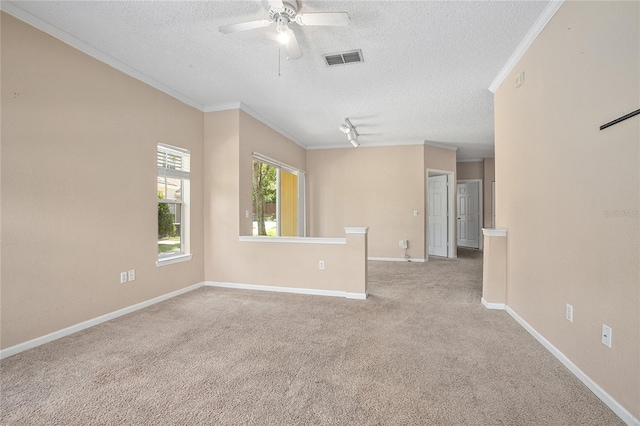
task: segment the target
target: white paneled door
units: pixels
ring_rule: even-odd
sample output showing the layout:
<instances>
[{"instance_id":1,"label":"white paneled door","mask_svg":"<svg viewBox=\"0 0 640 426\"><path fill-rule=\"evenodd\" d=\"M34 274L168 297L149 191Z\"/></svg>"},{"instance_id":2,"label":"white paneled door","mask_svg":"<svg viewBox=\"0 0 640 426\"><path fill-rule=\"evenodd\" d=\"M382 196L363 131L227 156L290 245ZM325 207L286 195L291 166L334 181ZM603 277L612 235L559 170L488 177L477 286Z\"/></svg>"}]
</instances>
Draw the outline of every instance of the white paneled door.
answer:
<instances>
[{"instance_id":1,"label":"white paneled door","mask_svg":"<svg viewBox=\"0 0 640 426\"><path fill-rule=\"evenodd\" d=\"M480 236L480 204L479 199L480 195L479 182L470 182L466 183L457 183L457 234L458 238L457 242L458 246L475 248L479 248Z\"/></svg>"},{"instance_id":2,"label":"white paneled door","mask_svg":"<svg viewBox=\"0 0 640 426\"><path fill-rule=\"evenodd\" d=\"M448 229L448 221L447 210L448 202L447 175L428 177L428 255L447 257Z\"/></svg>"}]
</instances>

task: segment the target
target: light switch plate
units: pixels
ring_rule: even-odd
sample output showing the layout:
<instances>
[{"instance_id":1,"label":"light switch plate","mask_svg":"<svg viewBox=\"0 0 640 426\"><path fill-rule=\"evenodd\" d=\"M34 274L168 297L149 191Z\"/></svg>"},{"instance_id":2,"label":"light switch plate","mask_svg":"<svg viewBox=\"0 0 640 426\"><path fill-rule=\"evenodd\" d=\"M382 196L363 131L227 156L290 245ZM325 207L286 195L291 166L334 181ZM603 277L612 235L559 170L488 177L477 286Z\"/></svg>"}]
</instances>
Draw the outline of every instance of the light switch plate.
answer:
<instances>
[{"instance_id":1,"label":"light switch plate","mask_svg":"<svg viewBox=\"0 0 640 426\"><path fill-rule=\"evenodd\" d=\"M602 343L610 348L611 348L612 342L612 328L604 324L602 326Z\"/></svg>"}]
</instances>

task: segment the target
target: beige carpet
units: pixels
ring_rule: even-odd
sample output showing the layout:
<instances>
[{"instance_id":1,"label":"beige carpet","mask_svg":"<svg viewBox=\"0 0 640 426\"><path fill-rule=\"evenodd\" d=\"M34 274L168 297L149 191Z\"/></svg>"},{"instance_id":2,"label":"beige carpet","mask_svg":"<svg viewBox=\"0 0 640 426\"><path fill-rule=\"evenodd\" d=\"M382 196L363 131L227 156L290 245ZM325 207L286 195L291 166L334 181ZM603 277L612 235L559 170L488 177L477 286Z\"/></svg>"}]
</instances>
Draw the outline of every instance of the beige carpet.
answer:
<instances>
[{"instance_id":1,"label":"beige carpet","mask_svg":"<svg viewBox=\"0 0 640 426\"><path fill-rule=\"evenodd\" d=\"M1 423L13 425L191 425L217 424L438 425L614 425L623 423L505 312L486 310L481 304L481 258L477 251L462 251L458 260L433 260L428 263L370 262L370 296L368 301L228 289L204 288L1 361Z\"/></svg>"}]
</instances>

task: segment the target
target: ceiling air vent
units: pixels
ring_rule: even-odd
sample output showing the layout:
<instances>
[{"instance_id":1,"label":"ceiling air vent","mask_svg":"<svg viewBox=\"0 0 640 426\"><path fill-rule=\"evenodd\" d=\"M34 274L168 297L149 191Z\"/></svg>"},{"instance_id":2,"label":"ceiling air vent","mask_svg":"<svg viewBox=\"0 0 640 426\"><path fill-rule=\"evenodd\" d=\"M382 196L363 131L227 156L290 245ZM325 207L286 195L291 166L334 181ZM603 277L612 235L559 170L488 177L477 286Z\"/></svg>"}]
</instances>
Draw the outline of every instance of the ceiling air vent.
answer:
<instances>
[{"instance_id":1,"label":"ceiling air vent","mask_svg":"<svg viewBox=\"0 0 640 426\"><path fill-rule=\"evenodd\" d=\"M353 63L358 63L363 62L361 50L355 50L353 51L345 52L334 54L324 55L327 66L342 65Z\"/></svg>"}]
</instances>

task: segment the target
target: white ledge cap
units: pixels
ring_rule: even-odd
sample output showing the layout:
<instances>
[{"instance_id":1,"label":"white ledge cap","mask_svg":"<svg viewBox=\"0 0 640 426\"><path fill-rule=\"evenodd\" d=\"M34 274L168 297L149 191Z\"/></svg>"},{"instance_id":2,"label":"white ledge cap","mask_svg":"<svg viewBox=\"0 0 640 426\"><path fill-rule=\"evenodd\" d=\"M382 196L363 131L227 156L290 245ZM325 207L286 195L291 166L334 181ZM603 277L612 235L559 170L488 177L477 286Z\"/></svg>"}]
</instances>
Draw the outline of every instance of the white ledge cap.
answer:
<instances>
[{"instance_id":1,"label":"white ledge cap","mask_svg":"<svg viewBox=\"0 0 640 426\"><path fill-rule=\"evenodd\" d=\"M345 227L345 233L348 234L367 234L368 232L368 227Z\"/></svg>"},{"instance_id":2,"label":"white ledge cap","mask_svg":"<svg viewBox=\"0 0 640 426\"><path fill-rule=\"evenodd\" d=\"M498 237L506 237L507 235L507 230L505 229L484 228L483 228L482 227L483 235L487 236Z\"/></svg>"}]
</instances>

